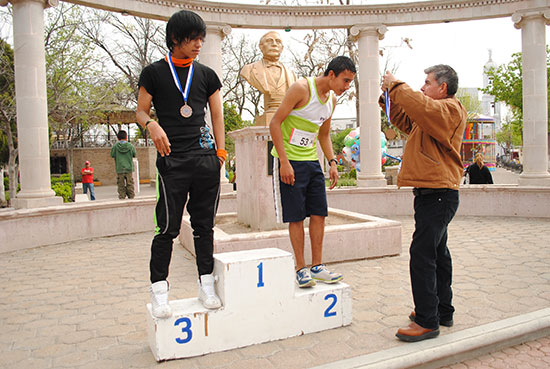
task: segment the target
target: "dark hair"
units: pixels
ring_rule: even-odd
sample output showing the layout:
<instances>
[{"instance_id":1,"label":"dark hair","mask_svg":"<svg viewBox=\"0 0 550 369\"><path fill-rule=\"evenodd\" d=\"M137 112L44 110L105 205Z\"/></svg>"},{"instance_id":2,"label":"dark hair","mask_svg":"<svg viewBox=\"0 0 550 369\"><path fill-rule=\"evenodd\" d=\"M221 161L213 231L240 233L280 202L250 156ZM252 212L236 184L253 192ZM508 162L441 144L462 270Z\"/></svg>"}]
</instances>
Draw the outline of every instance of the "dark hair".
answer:
<instances>
[{"instance_id":1,"label":"dark hair","mask_svg":"<svg viewBox=\"0 0 550 369\"><path fill-rule=\"evenodd\" d=\"M328 76L330 70L332 70L337 77L343 71L347 70L353 73L356 73L356 68L354 63L349 57L343 56L338 56L333 59L329 63L327 68L324 73L324 76Z\"/></svg>"},{"instance_id":2,"label":"dark hair","mask_svg":"<svg viewBox=\"0 0 550 369\"><path fill-rule=\"evenodd\" d=\"M439 64L425 69L424 73L428 74L433 73L436 81L440 86L443 82L447 84L447 95L451 96L455 95L458 89L458 77L456 72L453 68L448 65Z\"/></svg>"},{"instance_id":3,"label":"dark hair","mask_svg":"<svg viewBox=\"0 0 550 369\"><path fill-rule=\"evenodd\" d=\"M197 14L193 12L185 10L181 10L171 16L166 26L166 44L169 50L173 51L174 46L182 42L193 40L199 37L204 39L206 35L206 25L202 18Z\"/></svg>"},{"instance_id":4,"label":"dark hair","mask_svg":"<svg viewBox=\"0 0 550 369\"><path fill-rule=\"evenodd\" d=\"M120 130L117 134L117 138L120 140L125 139L127 139L127 132L124 130Z\"/></svg>"}]
</instances>

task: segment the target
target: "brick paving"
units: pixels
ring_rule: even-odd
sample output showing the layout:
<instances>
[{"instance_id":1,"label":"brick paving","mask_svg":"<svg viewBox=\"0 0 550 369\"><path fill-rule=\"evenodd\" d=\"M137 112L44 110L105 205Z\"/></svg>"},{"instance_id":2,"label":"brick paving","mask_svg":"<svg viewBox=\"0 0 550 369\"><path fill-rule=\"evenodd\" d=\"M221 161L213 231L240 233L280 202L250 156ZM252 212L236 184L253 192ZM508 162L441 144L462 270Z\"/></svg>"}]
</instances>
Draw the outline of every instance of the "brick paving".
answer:
<instances>
[{"instance_id":1,"label":"brick paving","mask_svg":"<svg viewBox=\"0 0 550 369\"><path fill-rule=\"evenodd\" d=\"M449 366L441 367L444 369L521 369L550 368L550 337L545 337L536 340L502 350L460 363Z\"/></svg>"},{"instance_id":2,"label":"brick paving","mask_svg":"<svg viewBox=\"0 0 550 369\"><path fill-rule=\"evenodd\" d=\"M394 336L396 328L408 324L407 317L412 307L408 273L408 248L414 224L411 217L394 217L403 224L403 252L400 256L334 264L333 268L344 273L346 282L351 285L353 293L353 322L350 326L203 356L157 364L149 350L146 331L145 304L149 301L148 286L148 263L151 234L146 233L91 239L0 254L0 278L3 282L0 291L0 368L225 368L306 368L402 345ZM454 260L455 326L451 328L442 327L442 335L544 308L550 307L550 253L547 248L550 237L550 219L479 217L458 217L451 223L449 244ZM550 338L544 338L449 367L453 369L464 368L527 368L548 367L550 358ZM196 297L196 272L194 258L176 243L171 266L171 299Z\"/></svg>"}]
</instances>

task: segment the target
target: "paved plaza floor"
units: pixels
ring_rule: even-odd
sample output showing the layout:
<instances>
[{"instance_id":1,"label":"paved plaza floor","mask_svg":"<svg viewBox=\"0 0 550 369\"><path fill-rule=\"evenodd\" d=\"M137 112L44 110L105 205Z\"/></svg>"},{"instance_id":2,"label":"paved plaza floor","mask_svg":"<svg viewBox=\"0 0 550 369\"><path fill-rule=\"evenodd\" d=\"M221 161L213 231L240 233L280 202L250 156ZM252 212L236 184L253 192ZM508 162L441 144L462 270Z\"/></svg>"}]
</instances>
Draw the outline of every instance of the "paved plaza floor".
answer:
<instances>
[{"instance_id":1,"label":"paved plaza floor","mask_svg":"<svg viewBox=\"0 0 550 369\"><path fill-rule=\"evenodd\" d=\"M396 217L403 225L402 252L400 256L333 264L332 268L343 273L353 293L353 321L350 326L193 358L156 363L147 342L145 305L149 302L148 275L149 248L152 234L148 232L129 235L99 238L16 251L0 255L0 277L2 284L0 291L0 368L7 368L264 368L307 368L403 345L394 336L397 328L407 324L412 305L408 272L408 248L414 224L411 217ZM550 219L481 217L457 217L450 225L449 246L454 257L455 327L441 329L442 336L484 324L550 307ZM550 366L550 339L544 338L516 347L451 366L451 368L530 368ZM175 245L171 267L171 299L196 298L196 271L194 258L180 246Z\"/></svg>"}]
</instances>

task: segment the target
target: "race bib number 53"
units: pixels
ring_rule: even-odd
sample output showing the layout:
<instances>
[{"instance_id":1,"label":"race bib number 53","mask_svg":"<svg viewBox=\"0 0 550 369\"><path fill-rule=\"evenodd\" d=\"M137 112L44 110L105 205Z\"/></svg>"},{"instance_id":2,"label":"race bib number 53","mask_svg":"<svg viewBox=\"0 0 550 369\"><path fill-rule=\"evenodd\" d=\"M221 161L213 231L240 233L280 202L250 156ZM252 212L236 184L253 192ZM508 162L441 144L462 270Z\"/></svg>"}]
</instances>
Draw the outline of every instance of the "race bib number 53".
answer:
<instances>
[{"instance_id":1,"label":"race bib number 53","mask_svg":"<svg viewBox=\"0 0 550 369\"><path fill-rule=\"evenodd\" d=\"M294 128L291 133L289 140L289 143L296 146L305 147L311 147L314 145L317 134L314 132L309 132L301 130Z\"/></svg>"}]
</instances>

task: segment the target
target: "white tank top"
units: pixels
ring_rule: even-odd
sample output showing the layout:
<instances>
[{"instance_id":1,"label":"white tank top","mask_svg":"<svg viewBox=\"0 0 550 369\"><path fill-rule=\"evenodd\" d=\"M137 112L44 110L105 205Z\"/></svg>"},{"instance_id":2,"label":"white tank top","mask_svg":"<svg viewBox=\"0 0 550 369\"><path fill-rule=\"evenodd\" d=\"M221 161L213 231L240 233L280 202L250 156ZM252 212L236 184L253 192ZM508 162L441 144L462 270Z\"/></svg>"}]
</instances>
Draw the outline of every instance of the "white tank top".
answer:
<instances>
[{"instance_id":1,"label":"white tank top","mask_svg":"<svg viewBox=\"0 0 550 369\"><path fill-rule=\"evenodd\" d=\"M303 107L291 111L290 116L294 116L302 118L320 127L324 122L331 117L333 110L333 100L332 89L329 93L329 97L325 103L321 102L316 89L314 78L310 77L306 79L308 83L310 94L309 102Z\"/></svg>"}]
</instances>

